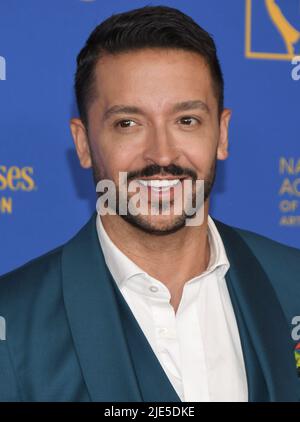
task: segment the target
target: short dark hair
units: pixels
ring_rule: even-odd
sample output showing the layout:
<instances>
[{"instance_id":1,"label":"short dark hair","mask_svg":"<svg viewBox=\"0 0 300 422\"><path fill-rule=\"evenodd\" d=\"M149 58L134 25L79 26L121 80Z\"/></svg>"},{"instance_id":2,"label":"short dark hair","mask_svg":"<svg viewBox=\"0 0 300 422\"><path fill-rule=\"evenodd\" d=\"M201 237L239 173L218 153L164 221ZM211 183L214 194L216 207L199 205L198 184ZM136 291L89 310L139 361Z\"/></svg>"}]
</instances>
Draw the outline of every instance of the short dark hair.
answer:
<instances>
[{"instance_id":1,"label":"short dark hair","mask_svg":"<svg viewBox=\"0 0 300 422\"><path fill-rule=\"evenodd\" d=\"M204 58L210 70L213 83L213 87L218 103L219 117L223 109L224 93L224 82L222 72L217 55L215 43L211 36L190 17L177 9L165 6L146 6L125 12L113 15L101 23L94 29L77 57L77 68L75 76L75 93L80 117L87 128L88 118L88 108L97 95L94 84L95 80L94 69L99 59L106 54L115 54L148 48L160 48L185 50L198 53Z\"/></svg>"}]
</instances>

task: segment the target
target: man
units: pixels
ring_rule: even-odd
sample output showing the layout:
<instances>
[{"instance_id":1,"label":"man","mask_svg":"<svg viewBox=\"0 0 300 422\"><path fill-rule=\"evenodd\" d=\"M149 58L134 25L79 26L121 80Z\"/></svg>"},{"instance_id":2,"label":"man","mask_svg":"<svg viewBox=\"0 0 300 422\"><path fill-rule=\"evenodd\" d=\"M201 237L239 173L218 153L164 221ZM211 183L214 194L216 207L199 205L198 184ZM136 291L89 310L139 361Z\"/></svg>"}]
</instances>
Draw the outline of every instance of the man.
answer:
<instances>
[{"instance_id":1,"label":"man","mask_svg":"<svg viewBox=\"0 0 300 422\"><path fill-rule=\"evenodd\" d=\"M209 217L209 197L214 181L217 160L225 160L228 155L228 128L231 112L223 106L223 79L214 43L210 36L189 17L174 8L157 6L138 9L112 16L97 27L78 56L75 87L80 118L71 119L71 130L81 167L93 169L95 185L104 180L114 182L117 197L128 205L134 194L129 188L129 181L139 187L140 201L146 203L146 211L161 210L168 201L170 213L155 212L121 213L117 204L114 212L95 212L86 225L67 243L3 276L0 283L0 309L6 325L6 339L0 342L1 400L56 401L298 401L300 397L290 322L300 312L299 293L300 251L248 231L234 228ZM187 195L179 213L175 212L176 200L188 191L187 180L193 181L190 196L194 205L200 196L196 181L204 181L204 202L186 210ZM197 217L199 209L203 211L201 224L186 224ZM126 172L126 197L119 175ZM106 193L97 189L99 201Z\"/></svg>"}]
</instances>

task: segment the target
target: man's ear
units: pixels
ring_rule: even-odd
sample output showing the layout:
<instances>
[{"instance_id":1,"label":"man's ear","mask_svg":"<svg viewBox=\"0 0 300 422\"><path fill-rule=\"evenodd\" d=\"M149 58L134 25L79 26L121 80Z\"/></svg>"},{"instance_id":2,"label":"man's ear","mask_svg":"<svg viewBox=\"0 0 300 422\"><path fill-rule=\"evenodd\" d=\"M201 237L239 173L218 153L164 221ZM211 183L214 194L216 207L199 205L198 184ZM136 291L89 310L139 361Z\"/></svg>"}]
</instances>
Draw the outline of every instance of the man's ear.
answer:
<instances>
[{"instance_id":1,"label":"man's ear","mask_svg":"<svg viewBox=\"0 0 300 422\"><path fill-rule=\"evenodd\" d=\"M81 165L84 168L90 168L92 164L89 144L86 129L81 119L77 118L72 118L70 121L70 128L78 157Z\"/></svg>"},{"instance_id":2,"label":"man's ear","mask_svg":"<svg viewBox=\"0 0 300 422\"><path fill-rule=\"evenodd\" d=\"M231 116L232 112L229 108L224 108L221 115L220 122L220 130L219 141L217 151L217 157L219 160L223 160L227 159L228 155L228 131L229 123Z\"/></svg>"}]
</instances>

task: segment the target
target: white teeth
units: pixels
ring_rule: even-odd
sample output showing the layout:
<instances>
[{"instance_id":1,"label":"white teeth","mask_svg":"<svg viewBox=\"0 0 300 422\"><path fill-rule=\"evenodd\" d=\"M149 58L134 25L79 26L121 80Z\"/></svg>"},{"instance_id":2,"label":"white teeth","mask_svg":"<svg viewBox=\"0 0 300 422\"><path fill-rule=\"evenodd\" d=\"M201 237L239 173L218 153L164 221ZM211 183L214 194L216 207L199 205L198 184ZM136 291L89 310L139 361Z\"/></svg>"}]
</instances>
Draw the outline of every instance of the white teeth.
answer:
<instances>
[{"instance_id":1,"label":"white teeth","mask_svg":"<svg viewBox=\"0 0 300 422\"><path fill-rule=\"evenodd\" d=\"M180 182L180 179L166 180L168 179L161 180L155 179L153 180L138 180L136 181L144 186L145 186L158 189L163 188L169 188L176 185Z\"/></svg>"}]
</instances>

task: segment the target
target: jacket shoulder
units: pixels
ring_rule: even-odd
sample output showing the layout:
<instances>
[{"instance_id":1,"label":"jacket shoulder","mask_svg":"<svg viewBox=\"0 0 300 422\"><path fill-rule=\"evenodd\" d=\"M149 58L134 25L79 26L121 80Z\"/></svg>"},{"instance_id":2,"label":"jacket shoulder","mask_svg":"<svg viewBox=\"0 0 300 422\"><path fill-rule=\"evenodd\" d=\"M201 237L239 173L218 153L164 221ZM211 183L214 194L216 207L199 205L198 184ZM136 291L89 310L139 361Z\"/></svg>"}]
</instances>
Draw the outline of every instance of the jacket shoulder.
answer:
<instances>
[{"instance_id":1,"label":"jacket shoulder","mask_svg":"<svg viewBox=\"0 0 300 422\"><path fill-rule=\"evenodd\" d=\"M0 277L0 316L3 309L8 309L11 303L15 307L22 303L28 302L28 305L33 304L36 308L38 304L38 299L46 299L46 303L52 306L51 297L58 296L62 296L62 257L64 249L69 243L73 243L80 244L80 233L88 228L93 226L95 215L93 214L89 221L74 234L70 239L51 250L31 260L19 267L1 276Z\"/></svg>"},{"instance_id":2,"label":"jacket shoulder","mask_svg":"<svg viewBox=\"0 0 300 422\"><path fill-rule=\"evenodd\" d=\"M266 261L266 264L271 264L272 268L282 268L283 265L286 270L289 269L289 273L290 272L300 271L300 249L287 245L259 234L252 231L239 228L233 228L246 242L258 259ZM300 283L299 276L295 279Z\"/></svg>"},{"instance_id":3,"label":"jacket shoulder","mask_svg":"<svg viewBox=\"0 0 300 422\"><path fill-rule=\"evenodd\" d=\"M0 314L3 314L3 310L9 310L10 305L15 308L28 300L28 305L33 302L39 292L44 291L47 286L51 283L51 291L55 290L54 286L60 279L60 264L63 245L61 245L27 262L21 266L5 274L0 276Z\"/></svg>"},{"instance_id":4,"label":"jacket shoulder","mask_svg":"<svg viewBox=\"0 0 300 422\"><path fill-rule=\"evenodd\" d=\"M225 223L215 219L214 220L217 224L224 227L228 230L231 230L237 233L246 243L259 260L271 260L273 266L278 266L287 259L291 264L293 263L299 270L300 264L300 249L287 245L255 232L245 229L229 225Z\"/></svg>"},{"instance_id":5,"label":"jacket shoulder","mask_svg":"<svg viewBox=\"0 0 300 422\"><path fill-rule=\"evenodd\" d=\"M300 292L300 249L289 246L252 231L236 227L222 223L220 224L226 226L228 230L233 230L238 234L247 245L256 258L267 275L284 310L290 324L293 317L300 314L300 306L299 302Z\"/></svg>"}]
</instances>

